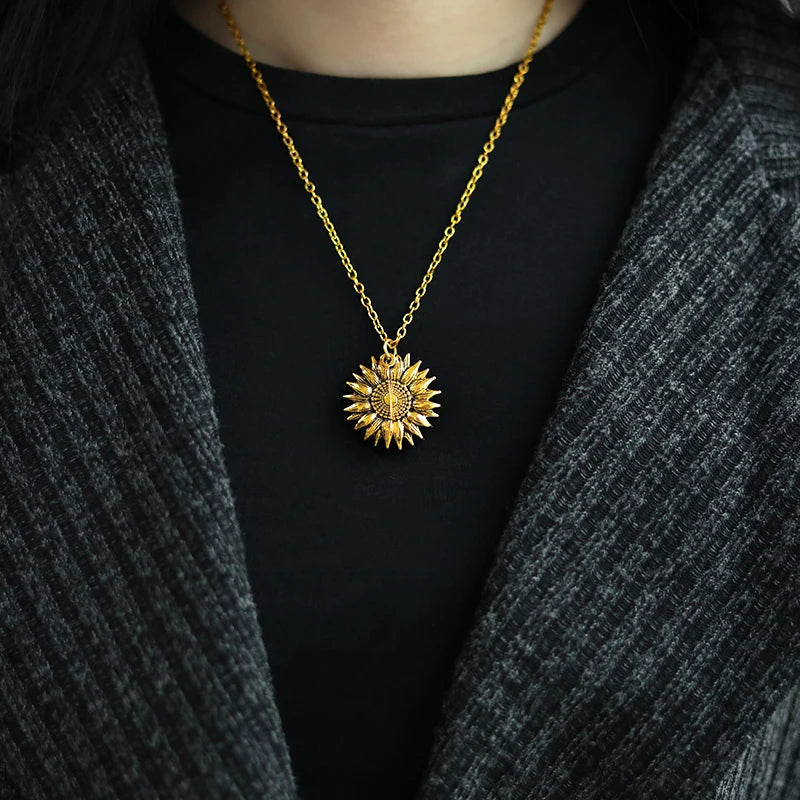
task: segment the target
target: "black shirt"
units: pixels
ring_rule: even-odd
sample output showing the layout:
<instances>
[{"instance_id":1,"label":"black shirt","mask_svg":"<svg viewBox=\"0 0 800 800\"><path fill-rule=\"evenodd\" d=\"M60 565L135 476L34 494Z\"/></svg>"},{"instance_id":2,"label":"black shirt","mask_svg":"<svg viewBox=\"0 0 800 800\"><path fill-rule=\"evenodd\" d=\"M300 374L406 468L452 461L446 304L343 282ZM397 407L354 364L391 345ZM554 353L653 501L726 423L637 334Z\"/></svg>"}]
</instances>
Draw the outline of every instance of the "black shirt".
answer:
<instances>
[{"instance_id":1,"label":"black shirt","mask_svg":"<svg viewBox=\"0 0 800 800\"><path fill-rule=\"evenodd\" d=\"M588 0L571 24L537 54L495 151L399 350L430 369L441 407L424 439L399 451L364 441L343 412L348 379L383 348L293 167L243 58L203 35L179 17L169 16L151 39L149 59L169 139L205 346L249 568L282 718L302 798L411 798L424 768L439 707L478 600L490 560L591 306L683 72L692 27L664 3ZM427 79L359 79L325 76L258 64L385 328L393 335L436 248L510 85L517 64L483 74Z\"/></svg>"}]
</instances>

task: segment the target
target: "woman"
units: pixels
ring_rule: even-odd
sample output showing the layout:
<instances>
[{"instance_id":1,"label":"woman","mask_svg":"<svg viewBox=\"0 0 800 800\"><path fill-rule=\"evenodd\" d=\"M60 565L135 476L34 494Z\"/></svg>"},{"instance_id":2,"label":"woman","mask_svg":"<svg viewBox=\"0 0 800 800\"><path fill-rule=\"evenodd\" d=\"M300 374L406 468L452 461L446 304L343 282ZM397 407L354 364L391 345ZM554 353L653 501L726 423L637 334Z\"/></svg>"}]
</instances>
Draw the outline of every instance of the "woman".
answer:
<instances>
[{"instance_id":1,"label":"woman","mask_svg":"<svg viewBox=\"0 0 800 800\"><path fill-rule=\"evenodd\" d=\"M224 6L202 0L147 6L85 2L8 4L2 24L4 172L0 178L0 794L4 798L631 798L800 798L800 525L800 25L780 5L749 0L661 5L611 0L393 3L253 0ZM441 234L469 185L468 204ZM500 114L515 75L519 92Z\"/></svg>"}]
</instances>

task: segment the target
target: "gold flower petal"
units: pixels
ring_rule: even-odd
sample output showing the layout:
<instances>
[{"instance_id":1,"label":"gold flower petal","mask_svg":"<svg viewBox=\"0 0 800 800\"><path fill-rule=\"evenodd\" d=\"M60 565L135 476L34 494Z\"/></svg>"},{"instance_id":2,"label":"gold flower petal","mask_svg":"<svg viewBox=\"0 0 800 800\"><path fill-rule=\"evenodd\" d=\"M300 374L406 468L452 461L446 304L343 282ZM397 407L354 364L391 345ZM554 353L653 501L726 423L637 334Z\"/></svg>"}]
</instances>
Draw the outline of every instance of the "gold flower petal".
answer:
<instances>
[{"instance_id":1,"label":"gold flower petal","mask_svg":"<svg viewBox=\"0 0 800 800\"><path fill-rule=\"evenodd\" d=\"M345 411L369 412L371 408L371 404L365 400L355 402L348 406L343 409Z\"/></svg>"},{"instance_id":2,"label":"gold flower petal","mask_svg":"<svg viewBox=\"0 0 800 800\"><path fill-rule=\"evenodd\" d=\"M357 415L358 417L358 421L355 426L354 426L356 430L363 427L370 425L378 416L375 412L367 414L361 415L362 414Z\"/></svg>"},{"instance_id":3,"label":"gold flower petal","mask_svg":"<svg viewBox=\"0 0 800 800\"><path fill-rule=\"evenodd\" d=\"M394 439L397 445L398 445L398 449L402 449L402 445L404 434L404 428L403 423L399 420L392 420L392 428Z\"/></svg>"},{"instance_id":4,"label":"gold flower petal","mask_svg":"<svg viewBox=\"0 0 800 800\"><path fill-rule=\"evenodd\" d=\"M412 422L426 427L431 427L426 416L416 411L410 411L407 416L408 420Z\"/></svg>"},{"instance_id":5,"label":"gold flower petal","mask_svg":"<svg viewBox=\"0 0 800 800\"><path fill-rule=\"evenodd\" d=\"M405 371L400 380L406 385L410 384L412 380L416 377L418 370L422 362L418 360L418 361L408 367Z\"/></svg>"},{"instance_id":6,"label":"gold flower petal","mask_svg":"<svg viewBox=\"0 0 800 800\"><path fill-rule=\"evenodd\" d=\"M354 389L358 393L365 396L369 395L371 391L371 387L364 383L359 381L357 382L347 381L347 385Z\"/></svg>"},{"instance_id":7,"label":"gold flower petal","mask_svg":"<svg viewBox=\"0 0 800 800\"><path fill-rule=\"evenodd\" d=\"M413 380L409 386L410 391L415 395L422 391L426 390L430 384L436 378L432 377L428 378Z\"/></svg>"},{"instance_id":8,"label":"gold flower petal","mask_svg":"<svg viewBox=\"0 0 800 800\"><path fill-rule=\"evenodd\" d=\"M384 441L386 448L388 448L391 441L393 435L392 420L387 419L382 422L382 433Z\"/></svg>"},{"instance_id":9,"label":"gold flower petal","mask_svg":"<svg viewBox=\"0 0 800 800\"><path fill-rule=\"evenodd\" d=\"M360 367L368 384L373 387L379 383L379 379L374 370L367 367L361 364ZM373 363L375 360L373 356Z\"/></svg>"},{"instance_id":10,"label":"gold flower petal","mask_svg":"<svg viewBox=\"0 0 800 800\"><path fill-rule=\"evenodd\" d=\"M367 439L371 436L375 435L375 444L377 444L378 439L382 425L383 421L377 414L376 417L369 425L365 432L364 439Z\"/></svg>"},{"instance_id":11,"label":"gold flower petal","mask_svg":"<svg viewBox=\"0 0 800 800\"><path fill-rule=\"evenodd\" d=\"M415 399L413 402L413 408L417 411L426 412L438 407L440 407L440 404L427 400Z\"/></svg>"},{"instance_id":12,"label":"gold flower petal","mask_svg":"<svg viewBox=\"0 0 800 800\"><path fill-rule=\"evenodd\" d=\"M385 380L391 377L393 372L393 368L386 364L382 361L379 362L378 374L381 378Z\"/></svg>"},{"instance_id":13,"label":"gold flower petal","mask_svg":"<svg viewBox=\"0 0 800 800\"><path fill-rule=\"evenodd\" d=\"M405 428L421 438L424 438L422 433L419 427L415 424L408 418L404 421Z\"/></svg>"}]
</instances>

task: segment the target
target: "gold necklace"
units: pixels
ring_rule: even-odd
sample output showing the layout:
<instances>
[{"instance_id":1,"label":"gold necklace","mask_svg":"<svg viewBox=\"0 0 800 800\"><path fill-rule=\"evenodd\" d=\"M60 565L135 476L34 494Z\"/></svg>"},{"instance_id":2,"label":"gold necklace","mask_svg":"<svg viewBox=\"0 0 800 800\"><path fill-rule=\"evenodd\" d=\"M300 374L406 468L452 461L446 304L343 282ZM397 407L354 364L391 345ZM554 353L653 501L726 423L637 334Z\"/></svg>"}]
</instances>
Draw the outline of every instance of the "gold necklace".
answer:
<instances>
[{"instance_id":1,"label":"gold necklace","mask_svg":"<svg viewBox=\"0 0 800 800\"><path fill-rule=\"evenodd\" d=\"M345 382L354 391L342 396L352 402L343 410L349 413L347 420L355 420L355 429L365 428L364 439L374 436L375 446L382 438L386 448L393 442L401 449L404 440L414 445L414 435L423 438L421 427L430 427L429 419L439 415L433 410L441 406L431 399L442 391L428 388L435 378L428 375L428 369L420 369L421 361L411 362L410 353L402 357L396 352L399 342L404 337L423 296L487 163L527 73L541 33L554 0L546 0L539 16L525 56L519 65L498 116L434 255L394 338L388 336L343 245L274 102L237 26L232 14L224 0L217 0L218 7L224 16L267 106L304 186L314 205L376 331L383 341L383 353L377 358L371 355L371 367L359 365L362 374L352 373L356 381Z\"/></svg>"}]
</instances>

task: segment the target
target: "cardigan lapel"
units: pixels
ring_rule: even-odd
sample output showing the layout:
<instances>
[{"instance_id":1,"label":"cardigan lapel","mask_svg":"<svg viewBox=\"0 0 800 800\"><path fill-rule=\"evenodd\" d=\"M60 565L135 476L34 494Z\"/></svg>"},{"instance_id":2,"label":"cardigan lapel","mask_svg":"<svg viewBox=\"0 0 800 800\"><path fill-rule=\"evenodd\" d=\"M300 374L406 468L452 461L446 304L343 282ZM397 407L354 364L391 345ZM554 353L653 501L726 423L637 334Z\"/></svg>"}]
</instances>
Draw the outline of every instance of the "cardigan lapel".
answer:
<instances>
[{"instance_id":1,"label":"cardigan lapel","mask_svg":"<svg viewBox=\"0 0 800 800\"><path fill-rule=\"evenodd\" d=\"M238 797L288 800L296 796L244 559L242 543L222 456L166 141L138 42L132 39L108 72L83 88L28 164L0 180L0 511L0 762L19 794L24 798Z\"/></svg>"},{"instance_id":2,"label":"cardigan lapel","mask_svg":"<svg viewBox=\"0 0 800 800\"><path fill-rule=\"evenodd\" d=\"M800 95L758 94L757 81L770 76L770 49L788 54L788 23L749 13L746 5L729 3L712 21L719 41L700 39L666 128L648 165L646 180L603 278L600 293L502 538L474 622L445 701L419 800L484 800L496 798L710 798L724 771L800 677L800 536L797 515L800 498L800 346L800 203L785 190L800 171ZM795 127L792 131L747 116L781 102L793 103ZM784 64L794 83L800 89L800 64ZM761 163L761 130L774 139Z\"/></svg>"},{"instance_id":3,"label":"cardigan lapel","mask_svg":"<svg viewBox=\"0 0 800 800\"><path fill-rule=\"evenodd\" d=\"M711 43L701 43L622 238L500 545L475 620L447 695L420 798L702 797L729 758L799 676L799 633L788 621L797 610L797 532L787 524L797 477L786 442L795 445L797 356L785 343L799 261L799 210L767 182L736 87ZM243 546L225 469L164 131L141 51L133 41L107 73L86 87L28 165L0 181L0 641L0 696L7 725L0 733L0 761L23 796L33 798L150 796L296 798L289 761L245 568Z\"/></svg>"}]
</instances>

